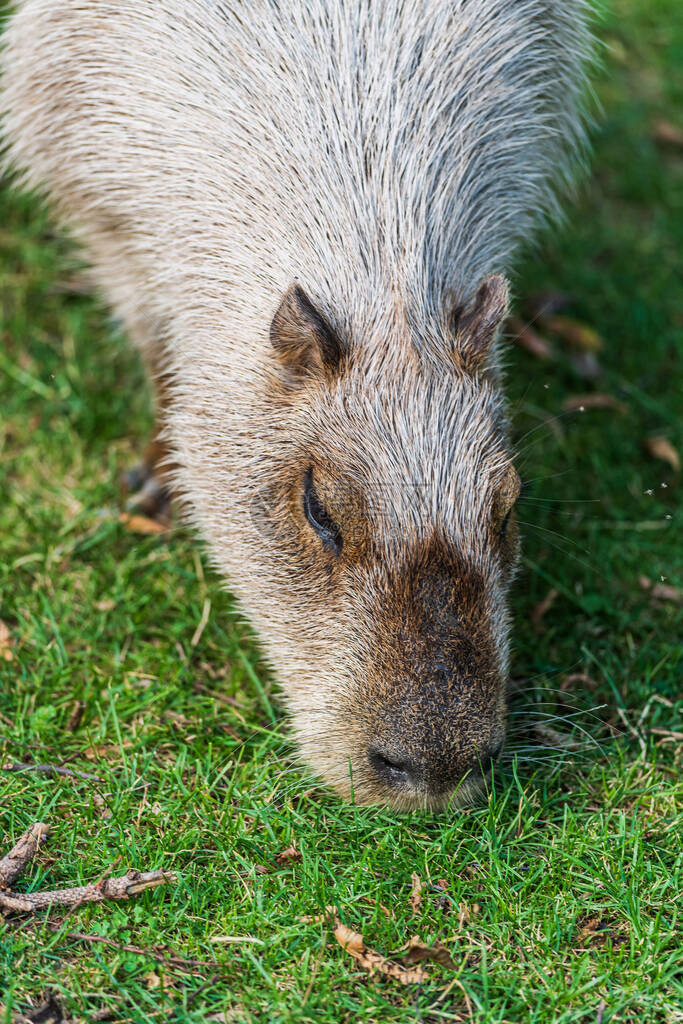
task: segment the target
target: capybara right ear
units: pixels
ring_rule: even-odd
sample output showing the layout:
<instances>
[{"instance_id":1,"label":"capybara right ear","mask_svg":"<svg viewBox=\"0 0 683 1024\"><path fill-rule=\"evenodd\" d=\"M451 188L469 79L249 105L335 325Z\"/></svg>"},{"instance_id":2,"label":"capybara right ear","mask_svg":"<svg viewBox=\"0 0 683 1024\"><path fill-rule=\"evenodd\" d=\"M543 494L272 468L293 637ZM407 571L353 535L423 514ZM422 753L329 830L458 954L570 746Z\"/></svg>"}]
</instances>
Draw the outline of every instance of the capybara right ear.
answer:
<instances>
[{"instance_id":1,"label":"capybara right ear","mask_svg":"<svg viewBox=\"0 0 683 1024\"><path fill-rule=\"evenodd\" d=\"M335 332L315 307L301 287L294 283L285 294L271 323L270 338L273 346L281 361L294 375L303 377L311 375L333 375L338 371L344 352L342 343Z\"/></svg>"},{"instance_id":2,"label":"capybara right ear","mask_svg":"<svg viewBox=\"0 0 683 1024\"><path fill-rule=\"evenodd\" d=\"M475 373L483 362L502 322L507 315L509 292L508 284L504 277L496 274L487 277L480 283L472 303L468 308L459 307L453 310L451 318L452 327L455 337L454 354L459 365L468 373Z\"/></svg>"}]
</instances>

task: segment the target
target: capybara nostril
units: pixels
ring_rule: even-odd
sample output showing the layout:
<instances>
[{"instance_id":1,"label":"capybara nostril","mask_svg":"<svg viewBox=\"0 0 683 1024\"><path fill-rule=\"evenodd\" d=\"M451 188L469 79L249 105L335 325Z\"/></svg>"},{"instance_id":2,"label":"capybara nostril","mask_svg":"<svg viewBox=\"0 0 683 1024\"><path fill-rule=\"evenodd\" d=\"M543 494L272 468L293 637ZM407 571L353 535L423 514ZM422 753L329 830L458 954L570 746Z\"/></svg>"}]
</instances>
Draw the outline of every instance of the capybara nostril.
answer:
<instances>
[{"instance_id":1,"label":"capybara nostril","mask_svg":"<svg viewBox=\"0 0 683 1024\"><path fill-rule=\"evenodd\" d=\"M377 749L369 749L368 756L371 767L384 784L394 788L404 788L417 785L420 773L416 766L409 759L393 756L389 757Z\"/></svg>"}]
</instances>

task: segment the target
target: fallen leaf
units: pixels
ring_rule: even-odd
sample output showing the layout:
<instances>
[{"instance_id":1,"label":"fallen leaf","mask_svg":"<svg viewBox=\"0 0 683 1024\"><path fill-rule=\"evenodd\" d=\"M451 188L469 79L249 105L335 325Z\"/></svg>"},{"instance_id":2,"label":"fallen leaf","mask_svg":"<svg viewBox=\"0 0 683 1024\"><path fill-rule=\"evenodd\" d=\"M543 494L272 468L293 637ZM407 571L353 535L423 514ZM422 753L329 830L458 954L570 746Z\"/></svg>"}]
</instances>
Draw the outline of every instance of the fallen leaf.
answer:
<instances>
[{"instance_id":1,"label":"fallen leaf","mask_svg":"<svg viewBox=\"0 0 683 1024\"><path fill-rule=\"evenodd\" d=\"M452 908L453 902L449 894L449 883L447 879L441 878L436 881L432 886L432 890L440 894L435 904L445 913L450 912Z\"/></svg>"},{"instance_id":2,"label":"fallen leaf","mask_svg":"<svg viewBox=\"0 0 683 1024\"><path fill-rule=\"evenodd\" d=\"M403 959L406 964L412 964L427 961L433 961L449 969L455 969L455 965L446 946L439 942L429 945L422 943L418 936L413 936L405 948L406 951Z\"/></svg>"},{"instance_id":3,"label":"fallen leaf","mask_svg":"<svg viewBox=\"0 0 683 1024\"><path fill-rule=\"evenodd\" d=\"M532 608L530 615L531 622L538 625L553 605L559 595L559 591L555 588L551 588L548 592L545 597Z\"/></svg>"},{"instance_id":4,"label":"fallen leaf","mask_svg":"<svg viewBox=\"0 0 683 1024\"><path fill-rule=\"evenodd\" d=\"M278 854L276 855L275 859L278 864L283 864L289 861L299 861L303 858L301 852L297 850L295 846L292 845L283 850Z\"/></svg>"},{"instance_id":5,"label":"fallen leaf","mask_svg":"<svg viewBox=\"0 0 683 1024\"><path fill-rule=\"evenodd\" d=\"M676 473L680 470L680 458L678 453L669 440L662 436L649 437L643 441L643 446L648 454L655 458L662 460L668 463Z\"/></svg>"},{"instance_id":6,"label":"fallen leaf","mask_svg":"<svg viewBox=\"0 0 683 1024\"><path fill-rule=\"evenodd\" d=\"M585 673L573 673L565 677L565 678L560 686L560 690L565 692L575 686L580 686L592 691L597 690L598 683Z\"/></svg>"},{"instance_id":7,"label":"fallen leaf","mask_svg":"<svg viewBox=\"0 0 683 1024\"><path fill-rule=\"evenodd\" d=\"M645 576L640 576L638 581L641 588L650 593L652 600L659 600L678 604L683 603L683 591L679 588L660 581L655 583Z\"/></svg>"},{"instance_id":8,"label":"fallen leaf","mask_svg":"<svg viewBox=\"0 0 683 1024\"><path fill-rule=\"evenodd\" d=\"M360 966L371 974L377 972L397 980L403 984L416 984L423 983L428 976L424 968L420 967L410 969L403 966L399 963L390 961L379 953L367 947L363 937L360 933L355 932L339 921L334 929L335 937L342 947Z\"/></svg>"},{"instance_id":9,"label":"fallen leaf","mask_svg":"<svg viewBox=\"0 0 683 1024\"><path fill-rule=\"evenodd\" d=\"M424 887L417 873L412 872L411 879L412 886L410 898L410 904L413 916L418 915L422 901L422 891Z\"/></svg>"},{"instance_id":10,"label":"fallen leaf","mask_svg":"<svg viewBox=\"0 0 683 1024\"><path fill-rule=\"evenodd\" d=\"M661 145L670 146L676 148L683 148L683 131L671 123L665 120L660 120L653 125L652 135L655 142Z\"/></svg>"},{"instance_id":11,"label":"fallen leaf","mask_svg":"<svg viewBox=\"0 0 683 1024\"><path fill-rule=\"evenodd\" d=\"M542 326L575 348L581 351L598 352L603 348L603 340L594 328L582 322L562 316L547 316L542 318Z\"/></svg>"},{"instance_id":12,"label":"fallen leaf","mask_svg":"<svg viewBox=\"0 0 683 1024\"><path fill-rule=\"evenodd\" d=\"M606 945L609 939L615 945L621 945L625 942L629 929L628 922L622 921L614 922L608 919L604 920L596 916L578 922L581 926L577 937L581 948L587 948Z\"/></svg>"},{"instance_id":13,"label":"fallen leaf","mask_svg":"<svg viewBox=\"0 0 683 1024\"><path fill-rule=\"evenodd\" d=\"M168 526L154 520L148 517L138 514L121 513L119 517L119 522L130 532L146 535L151 535L160 534L168 532Z\"/></svg>"},{"instance_id":14,"label":"fallen leaf","mask_svg":"<svg viewBox=\"0 0 683 1024\"><path fill-rule=\"evenodd\" d=\"M9 628L4 621L0 620L0 659L4 660L8 662L13 660L13 654L11 648L11 636Z\"/></svg>"},{"instance_id":15,"label":"fallen leaf","mask_svg":"<svg viewBox=\"0 0 683 1024\"><path fill-rule=\"evenodd\" d=\"M622 413L626 412L628 408L626 404L620 401L611 395L603 393L590 393L592 394L570 396L563 404L563 410L567 412L582 411L592 409L613 409Z\"/></svg>"},{"instance_id":16,"label":"fallen leaf","mask_svg":"<svg viewBox=\"0 0 683 1024\"><path fill-rule=\"evenodd\" d=\"M85 708L85 702L82 700L76 700L71 711L66 727L67 731L74 732L80 724Z\"/></svg>"},{"instance_id":17,"label":"fallen leaf","mask_svg":"<svg viewBox=\"0 0 683 1024\"><path fill-rule=\"evenodd\" d=\"M114 609L116 604L113 599L105 599L95 602L95 607L98 611L102 612L106 612L110 611Z\"/></svg>"},{"instance_id":18,"label":"fallen leaf","mask_svg":"<svg viewBox=\"0 0 683 1024\"><path fill-rule=\"evenodd\" d=\"M424 945L417 936L413 937L401 951L405 956L386 957L366 945L363 935L343 924L338 915L338 909L334 906L327 906L324 914L300 919L305 923L312 923L323 920L333 924L335 937L344 950L365 970L372 974L377 973L393 978L403 984L419 984L424 982L429 976L423 967L410 965L429 960L450 968L455 966L445 946L438 942L431 946Z\"/></svg>"},{"instance_id":19,"label":"fallen leaf","mask_svg":"<svg viewBox=\"0 0 683 1024\"><path fill-rule=\"evenodd\" d=\"M542 360L549 360L555 357L555 353L551 344L530 326L517 317L510 317L508 321L508 327L511 339L514 344L528 352L535 357Z\"/></svg>"}]
</instances>

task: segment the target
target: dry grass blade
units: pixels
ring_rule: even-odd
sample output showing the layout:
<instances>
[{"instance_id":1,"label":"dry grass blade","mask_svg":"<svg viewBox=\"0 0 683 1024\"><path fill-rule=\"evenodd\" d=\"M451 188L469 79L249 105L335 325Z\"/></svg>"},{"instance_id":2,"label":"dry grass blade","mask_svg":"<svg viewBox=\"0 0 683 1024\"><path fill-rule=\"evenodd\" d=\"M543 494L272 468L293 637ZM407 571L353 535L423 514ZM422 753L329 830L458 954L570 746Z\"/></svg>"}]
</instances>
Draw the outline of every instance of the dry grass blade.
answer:
<instances>
[{"instance_id":1,"label":"dry grass blade","mask_svg":"<svg viewBox=\"0 0 683 1024\"><path fill-rule=\"evenodd\" d=\"M562 316L550 316L542 318L542 323L545 328L573 347L581 351L596 352L601 350L603 346L603 340L594 329L585 323Z\"/></svg>"},{"instance_id":2,"label":"dry grass blade","mask_svg":"<svg viewBox=\"0 0 683 1024\"><path fill-rule=\"evenodd\" d=\"M683 590L672 585L661 582L654 583L647 577L643 575L639 577L639 585L644 591L648 592L653 600L657 600L679 604L683 603Z\"/></svg>"},{"instance_id":3,"label":"dry grass blade","mask_svg":"<svg viewBox=\"0 0 683 1024\"><path fill-rule=\"evenodd\" d=\"M534 625L538 625L549 611L559 596L559 591L555 588L551 588L542 600L533 607L530 613L530 619Z\"/></svg>"},{"instance_id":4,"label":"dry grass blade","mask_svg":"<svg viewBox=\"0 0 683 1024\"><path fill-rule=\"evenodd\" d=\"M591 393L589 394L571 396L564 401L562 407L565 412L573 412L597 409L612 409L621 413L628 412L628 407L625 403L606 393Z\"/></svg>"},{"instance_id":5,"label":"dry grass blade","mask_svg":"<svg viewBox=\"0 0 683 1024\"><path fill-rule=\"evenodd\" d=\"M661 436L655 436L644 439L643 446L646 452L652 457L667 462L676 473L680 470L680 456L669 440L665 437Z\"/></svg>"},{"instance_id":6,"label":"dry grass blade","mask_svg":"<svg viewBox=\"0 0 683 1024\"><path fill-rule=\"evenodd\" d=\"M411 876L411 881L412 885L410 899L410 904L413 916L416 916L419 912L422 901L422 891L424 887L417 873L413 872Z\"/></svg>"},{"instance_id":7,"label":"dry grass blade","mask_svg":"<svg viewBox=\"0 0 683 1024\"><path fill-rule=\"evenodd\" d=\"M672 123L664 120L660 120L654 125L652 133L655 142L663 146L674 148L683 148L683 131Z\"/></svg>"}]
</instances>

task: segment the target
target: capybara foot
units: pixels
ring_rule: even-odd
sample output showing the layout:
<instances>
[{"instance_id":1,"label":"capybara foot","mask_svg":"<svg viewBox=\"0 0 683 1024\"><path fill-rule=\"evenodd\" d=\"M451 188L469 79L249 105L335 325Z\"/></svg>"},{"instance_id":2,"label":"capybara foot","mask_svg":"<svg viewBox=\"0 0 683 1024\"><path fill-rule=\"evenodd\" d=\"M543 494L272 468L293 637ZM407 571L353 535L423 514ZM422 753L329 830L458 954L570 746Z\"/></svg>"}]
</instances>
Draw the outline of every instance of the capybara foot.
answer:
<instances>
[{"instance_id":1,"label":"capybara foot","mask_svg":"<svg viewBox=\"0 0 683 1024\"><path fill-rule=\"evenodd\" d=\"M126 502L126 511L144 515L160 523L166 524L170 523L171 515L172 496L169 488L155 471L153 466L143 462L125 473L122 482L124 492L129 495Z\"/></svg>"}]
</instances>

